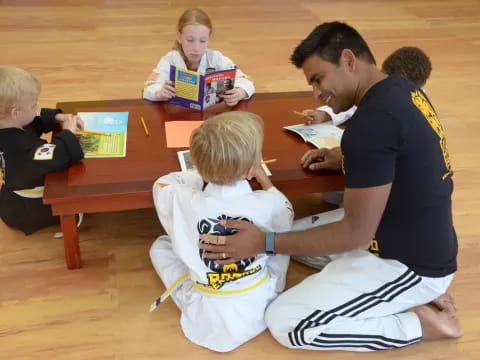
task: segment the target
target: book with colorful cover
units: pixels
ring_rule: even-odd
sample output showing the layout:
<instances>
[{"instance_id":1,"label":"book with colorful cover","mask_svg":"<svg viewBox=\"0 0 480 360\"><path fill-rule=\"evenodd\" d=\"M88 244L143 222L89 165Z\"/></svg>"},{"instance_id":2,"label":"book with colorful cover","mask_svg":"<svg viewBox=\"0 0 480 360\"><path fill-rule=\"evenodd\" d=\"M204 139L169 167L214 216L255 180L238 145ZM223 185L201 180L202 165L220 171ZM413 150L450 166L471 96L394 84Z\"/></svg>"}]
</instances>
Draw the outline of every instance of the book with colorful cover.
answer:
<instances>
[{"instance_id":1,"label":"book with colorful cover","mask_svg":"<svg viewBox=\"0 0 480 360\"><path fill-rule=\"evenodd\" d=\"M176 96L168 100L169 103L201 111L220 101L219 95L230 89L234 88L236 72L236 67L230 69L211 72L204 75L194 71L176 67L171 64L170 71L170 79L174 84Z\"/></svg>"},{"instance_id":2,"label":"book with colorful cover","mask_svg":"<svg viewBox=\"0 0 480 360\"><path fill-rule=\"evenodd\" d=\"M318 124L314 124L310 125L301 124L286 126L284 128L297 134L300 135L305 142L308 142L318 148L332 148L340 146L340 142L343 132L343 130L332 124L332 121Z\"/></svg>"},{"instance_id":3,"label":"book with colorful cover","mask_svg":"<svg viewBox=\"0 0 480 360\"><path fill-rule=\"evenodd\" d=\"M127 128L129 112L79 112L77 115L84 121L84 131L78 131L76 135L80 142L86 158L97 158L120 157L126 157Z\"/></svg>"}]
</instances>

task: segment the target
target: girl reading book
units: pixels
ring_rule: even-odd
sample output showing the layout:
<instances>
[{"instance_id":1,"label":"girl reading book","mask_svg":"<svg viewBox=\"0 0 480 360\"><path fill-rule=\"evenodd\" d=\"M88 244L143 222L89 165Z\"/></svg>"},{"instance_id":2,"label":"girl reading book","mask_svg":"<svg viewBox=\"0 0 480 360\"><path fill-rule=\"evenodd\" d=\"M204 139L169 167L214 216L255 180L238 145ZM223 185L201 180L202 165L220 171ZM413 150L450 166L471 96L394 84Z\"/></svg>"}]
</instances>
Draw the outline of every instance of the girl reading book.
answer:
<instances>
[{"instance_id":1,"label":"girl reading book","mask_svg":"<svg viewBox=\"0 0 480 360\"><path fill-rule=\"evenodd\" d=\"M230 69L235 67L233 61L216 50L208 49L208 44L212 31L212 24L208 15L201 9L193 8L185 11L180 17L178 22L176 39L173 49L160 59L157 65L149 76L144 85L143 98L154 101L166 101L175 96L175 90L173 82L169 80L170 66L173 65L180 68L184 68L204 74L215 71ZM233 88L225 90L220 96L228 106L234 106L241 100L250 98L253 94L255 90L253 84L241 70L237 66L236 76Z\"/></svg>"}]
</instances>

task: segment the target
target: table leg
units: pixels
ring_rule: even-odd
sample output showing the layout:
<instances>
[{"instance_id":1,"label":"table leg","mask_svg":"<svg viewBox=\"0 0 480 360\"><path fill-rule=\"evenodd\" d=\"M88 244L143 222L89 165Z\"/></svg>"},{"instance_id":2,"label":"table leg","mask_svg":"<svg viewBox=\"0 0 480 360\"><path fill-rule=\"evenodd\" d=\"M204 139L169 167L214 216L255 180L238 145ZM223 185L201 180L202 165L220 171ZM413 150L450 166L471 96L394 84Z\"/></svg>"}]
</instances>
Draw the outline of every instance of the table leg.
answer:
<instances>
[{"instance_id":1,"label":"table leg","mask_svg":"<svg viewBox=\"0 0 480 360\"><path fill-rule=\"evenodd\" d=\"M60 215L60 223L64 238L65 257L67 268L70 269L77 269L81 267L80 251L79 244L78 233L75 215Z\"/></svg>"}]
</instances>

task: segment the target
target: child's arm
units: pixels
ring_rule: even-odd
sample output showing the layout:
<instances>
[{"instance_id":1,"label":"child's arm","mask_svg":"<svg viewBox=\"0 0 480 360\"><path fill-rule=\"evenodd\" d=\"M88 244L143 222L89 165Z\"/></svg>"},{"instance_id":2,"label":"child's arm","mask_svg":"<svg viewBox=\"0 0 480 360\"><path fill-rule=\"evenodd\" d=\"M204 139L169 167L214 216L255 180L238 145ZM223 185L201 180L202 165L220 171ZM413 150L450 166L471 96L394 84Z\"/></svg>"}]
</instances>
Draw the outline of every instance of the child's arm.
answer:
<instances>
[{"instance_id":1,"label":"child's arm","mask_svg":"<svg viewBox=\"0 0 480 360\"><path fill-rule=\"evenodd\" d=\"M356 110L356 106L353 106L349 109L343 112L341 112L337 114L333 112L332 108L326 105L317 108L317 111L321 111L327 113L330 117L332 119L333 125L337 126L342 124L349 120L352 117Z\"/></svg>"},{"instance_id":2,"label":"child's arm","mask_svg":"<svg viewBox=\"0 0 480 360\"><path fill-rule=\"evenodd\" d=\"M186 172L176 172L165 175L156 180L152 189L155 208L159 219L166 232L170 233L174 224L172 223L173 217L172 209L176 191L180 191L185 192L203 188L203 181L196 171L188 171ZM182 187L179 190L178 186Z\"/></svg>"},{"instance_id":3,"label":"child's arm","mask_svg":"<svg viewBox=\"0 0 480 360\"><path fill-rule=\"evenodd\" d=\"M39 114L34 118L32 122L25 127L26 128L28 127L34 129L34 130L38 136L42 135L43 133L47 133L52 131L56 128L57 122L55 118L62 111L58 109L52 109L42 108Z\"/></svg>"},{"instance_id":4,"label":"child's arm","mask_svg":"<svg viewBox=\"0 0 480 360\"><path fill-rule=\"evenodd\" d=\"M254 167L254 175L257 181L262 187L262 189L273 195L273 199L267 200L272 202L273 213L272 226L273 231L284 232L290 230L294 216L293 208L290 202L283 193L280 192L272 183L270 179L266 174L262 166L259 164Z\"/></svg>"},{"instance_id":5,"label":"child's arm","mask_svg":"<svg viewBox=\"0 0 480 360\"><path fill-rule=\"evenodd\" d=\"M40 138L31 144L27 162L25 165L25 176L31 178L35 178L43 176L50 172L62 169L77 161L83 159L84 155L83 151L78 140L72 132L68 130L63 130L53 136L51 143L48 143L44 140Z\"/></svg>"},{"instance_id":6,"label":"child's arm","mask_svg":"<svg viewBox=\"0 0 480 360\"><path fill-rule=\"evenodd\" d=\"M260 184L263 190L267 190L274 186L273 185L270 179L265 172L261 164L257 164L254 166L254 170L253 175L258 183Z\"/></svg>"},{"instance_id":7,"label":"child's arm","mask_svg":"<svg viewBox=\"0 0 480 360\"><path fill-rule=\"evenodd\" d=\"M169 88L164 86L167 81L169 81L170 73L170 67L172 63L170 58L173 56L172 51L165 56L161 58L157 65L153 70L149 76L144 84L143 93L143 98L148 100L155 101L164 101L170 99L168 98L163 99L162 95L167 95L159 92L163 89L169 89L168 93L173 96L174 96L174 90L172 85L173 84L167 83L167 85L172 86L173 92L173 95L171 94L172 90Z\"/></svg>"},{"instance_id":8,"label":"child's arm","mask_svg":"<svg viewBox=\"0 0 480 360\"><path fill-rule=\"evenodd\" d=\"M295 215L294 212L293 207L288 198L275 187L271 187L268 191L275 194L275 199L272 203L274 207L274 213L272 221L272 227L273 231L278 232L283 232L290 231L292 226L293 220Z\"/></svg>"},{"instance_id":9,"label":"child's arm","mask_svg":"<svg viewBox=\"0 0 480 360\"><path fill-rule=\"evenodd\" d=\"M316 124L332 120L330 116L327 112L319 110L307 109L302 111L304 124L307 125Z\"/></svg>"}]
</instances>

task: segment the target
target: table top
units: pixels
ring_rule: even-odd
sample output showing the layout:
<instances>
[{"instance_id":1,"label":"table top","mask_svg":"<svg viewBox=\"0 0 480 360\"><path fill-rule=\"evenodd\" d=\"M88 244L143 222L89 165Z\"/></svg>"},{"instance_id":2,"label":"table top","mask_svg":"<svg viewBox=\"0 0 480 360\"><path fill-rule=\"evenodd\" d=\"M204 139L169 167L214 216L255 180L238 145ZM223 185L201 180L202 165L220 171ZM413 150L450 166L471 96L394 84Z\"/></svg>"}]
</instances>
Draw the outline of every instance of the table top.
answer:
<instances>
[{"instance_id":1,"label":"table top","mask_svg":"<svg viewBox=\"0 0 480 360\"><path fill-rule=\"evenodd\" d=\"M177 152L186 148L166 148L165 122L178 120L189 121L205 120L219 112L231 110L221 103L200 112L165 103L156 103L141 99L94 101L60 103L56 105L65 113L129 111L126 158L86 159L64 170L48 174L45 185L44 202L51 205L55 216L65 211L80 210L87 212L104 211L152 207L151 190L154 181L159 177L173 171L180 171ZM264 119L264 136L263 159L278 159L275 163L268 164L274 185L288 195L326 191L339 190L343 188L343 176L338 172L314 172L300 168L300 158L312 146L304 142L301 137L282 128L283 126L301 123L299 116L294 114L293 110L300 111L307 108L315 108L317 104L310 92L290 92L257 94L251 100L241 102L234 110L250 111L259 115ZM142 115L148 125L149 137L145 134L140 118ZM124 201L123 205L115 205L115 200ZM102 200L110 203L102 205Z\"/></svg>"}]
</instances>

